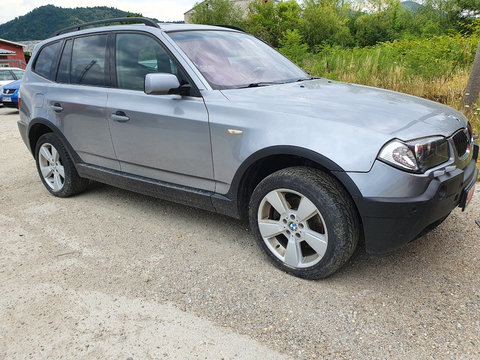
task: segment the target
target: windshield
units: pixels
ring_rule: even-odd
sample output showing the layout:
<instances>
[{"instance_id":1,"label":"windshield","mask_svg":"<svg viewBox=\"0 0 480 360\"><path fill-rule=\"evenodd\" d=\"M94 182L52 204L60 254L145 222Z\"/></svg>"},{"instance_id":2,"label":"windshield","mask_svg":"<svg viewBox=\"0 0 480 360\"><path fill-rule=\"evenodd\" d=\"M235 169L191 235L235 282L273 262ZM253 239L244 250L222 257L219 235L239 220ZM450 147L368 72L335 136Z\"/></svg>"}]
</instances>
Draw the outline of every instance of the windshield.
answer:
<instances>
[{"instance_id":1,"label":"windshield","mask_svg":"<svg viewBox=\"0 0 480 360\"><path fill-rule=\"evenodd\" d=\"M13 80L11 81L15 80L14 76L12 74L9 70L0 70L0 81L4 81Z\"/></svg>"},{"instance_id":2,"label":"windshield","mask_svg":"<svg viewBox=\"0 0 480 360\"><path fill-rule=\"evenodd\" d=\"M15 75L17 79L22 79L24 74L24 71L22 70L18 70L14 69L16 70L12 70Z\"/></svg>"},{"instance_id":3,"label":"windshield","mask_svg":"<svg viewBox=\"0 0 480 360\"><path fill-rule=\"evenodd\" d=\"M169 35L187 55L214 89L224 89L266 85L274 83L285 83L307 78L306 73L266 44L252 36L247 34L228 31L187 31L169 33Z\"/></svg>"}]
</instances>

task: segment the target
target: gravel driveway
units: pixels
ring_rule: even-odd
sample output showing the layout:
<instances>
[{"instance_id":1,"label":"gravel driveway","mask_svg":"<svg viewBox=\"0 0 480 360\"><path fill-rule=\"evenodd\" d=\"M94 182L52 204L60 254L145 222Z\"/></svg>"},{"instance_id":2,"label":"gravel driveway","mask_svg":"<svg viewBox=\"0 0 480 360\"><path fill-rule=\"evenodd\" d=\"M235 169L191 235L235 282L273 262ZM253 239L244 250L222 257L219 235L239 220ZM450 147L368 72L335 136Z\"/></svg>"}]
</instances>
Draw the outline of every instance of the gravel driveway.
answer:
<instances>
[{"instance_id":1,"label":"gravel driveway","mask_svg":"<svg viewBox=\"0 0 480 360\"><path fill-rule=\"evenodd\" d=\"M197 359L284 359L480 359L480 229L473 220L480 220L480 188L466 212L456 211L435 231L398 251L382 256L368 255L362 250L340 271L324 281L306 281L284 274L269 264L244 224L229 218L98 184L92 184L86 193L67 199L58 199L48 194L38 177L34 162L20 138L16 125L19 112L0 108L0 359Z\"/></svg>"}]
</instances>

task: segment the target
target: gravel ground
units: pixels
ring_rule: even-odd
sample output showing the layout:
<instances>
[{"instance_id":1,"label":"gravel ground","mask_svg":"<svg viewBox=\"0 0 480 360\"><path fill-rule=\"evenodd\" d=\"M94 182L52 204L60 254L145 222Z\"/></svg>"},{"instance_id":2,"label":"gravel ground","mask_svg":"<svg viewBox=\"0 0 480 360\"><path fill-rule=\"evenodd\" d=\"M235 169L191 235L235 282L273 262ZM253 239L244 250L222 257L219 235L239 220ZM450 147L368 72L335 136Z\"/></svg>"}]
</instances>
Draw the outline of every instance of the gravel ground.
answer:
<instances>
[{"instance_id":1,"label":"gravel ground","mask_svg":"<svg viewBox=\"0 0 480 360\"><path fill-rule=\"evenodd\" d=\"M65 200L50 196L38 178L34 162L20 138L16 125L18 111L0 109L0 249L0 359L46 358L181 359L185 358L228 359L238 358L359 359L480 359L480 229L473 220L480 220L480 188L466 212L456 209L441 226L428 235L391 254L380 256L367 255L362 249L341 271L324 281L305 281L285 274L270 265L244 224L229 218L98 184L92 184L86 193Z\"/></svg>"}]
</instances>

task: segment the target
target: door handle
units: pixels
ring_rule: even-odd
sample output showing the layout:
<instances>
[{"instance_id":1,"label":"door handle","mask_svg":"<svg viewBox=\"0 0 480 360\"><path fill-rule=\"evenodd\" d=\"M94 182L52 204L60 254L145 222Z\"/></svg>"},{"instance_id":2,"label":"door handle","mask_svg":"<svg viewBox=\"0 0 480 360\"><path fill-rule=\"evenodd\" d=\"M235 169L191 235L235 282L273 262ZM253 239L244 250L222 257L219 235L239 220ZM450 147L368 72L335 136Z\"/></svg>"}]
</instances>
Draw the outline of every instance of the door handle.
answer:
<instances>
[{"instance_id":1,"label":"door handle","mask_svg":"<svg viewBox=\"0 0 480 360\"><path fill-rule=\"evenodd\" d=\"M122 111L118 111L116 112L111 114L111 119L118 122L126 122L130 120L130 118Z\"/></svg>"},{"instance_id":2,"label":"door handle","mask_svg":"<svg viewBox=\"0 0 480 360\"><path fill-rule=\"evenodd\" d=\"M55 112L59 112L63 111L63 107L58 103L55 103L51 105L51 107Z\"/></svg>"}]
</instances>

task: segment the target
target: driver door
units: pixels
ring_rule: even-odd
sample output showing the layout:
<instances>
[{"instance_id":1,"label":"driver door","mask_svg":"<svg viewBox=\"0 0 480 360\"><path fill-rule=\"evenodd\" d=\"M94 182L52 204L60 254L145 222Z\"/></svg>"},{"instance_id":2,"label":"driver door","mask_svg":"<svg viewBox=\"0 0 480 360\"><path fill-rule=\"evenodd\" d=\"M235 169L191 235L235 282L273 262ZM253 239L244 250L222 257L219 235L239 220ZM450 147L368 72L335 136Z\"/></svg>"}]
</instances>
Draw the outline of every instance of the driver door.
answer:
<instances>
[{"instance_id":1,"label":"driver door","mask_svg":"<svg viewBox=\"0 0 480 360\"><path fill-rule=\"evenodd\" d=\"M115 72L114 87L109 90L107 109L114 149L122 171L144 177L199 189L213 191L215 188L213 176L210 135L207 110L202 97L198 96L163 95L147 95L144 91L144 83L146 74L155 72L175 74L181 84L185 79L180 68L158 39L146 33L119 32L115 34Z\"/></svg>"}]
</instances>

